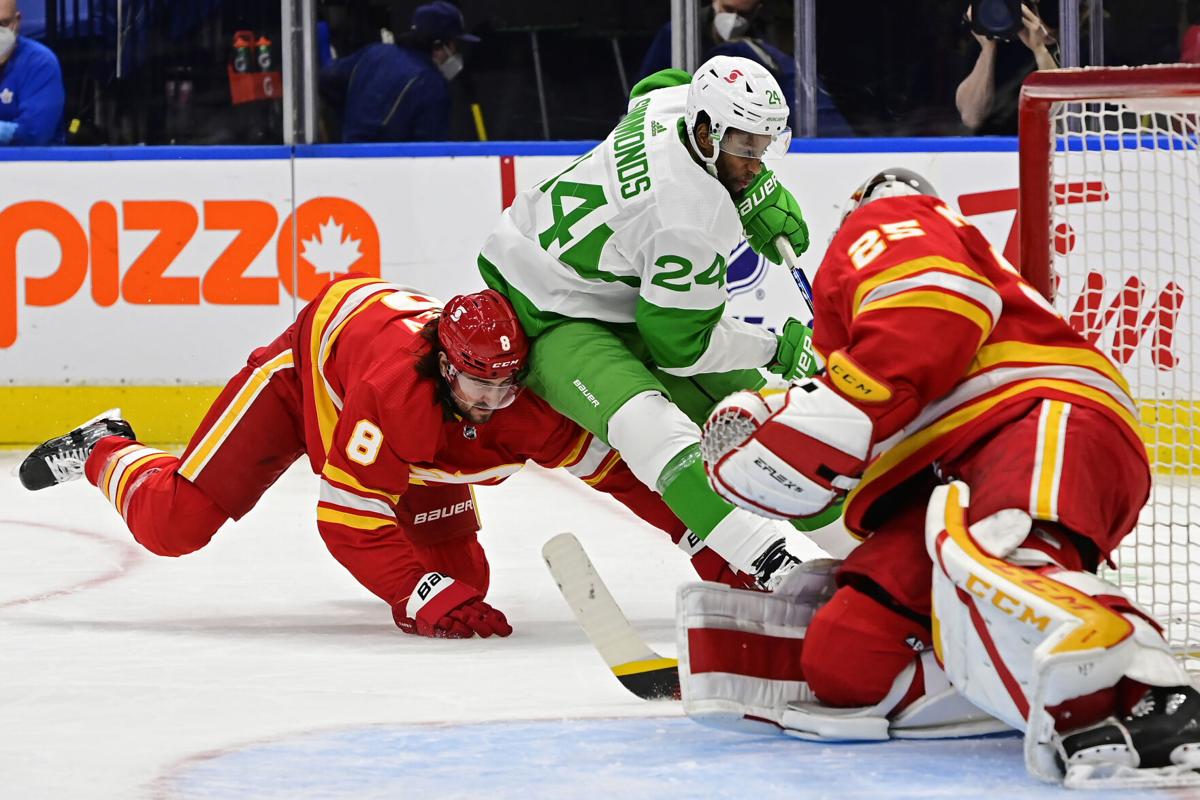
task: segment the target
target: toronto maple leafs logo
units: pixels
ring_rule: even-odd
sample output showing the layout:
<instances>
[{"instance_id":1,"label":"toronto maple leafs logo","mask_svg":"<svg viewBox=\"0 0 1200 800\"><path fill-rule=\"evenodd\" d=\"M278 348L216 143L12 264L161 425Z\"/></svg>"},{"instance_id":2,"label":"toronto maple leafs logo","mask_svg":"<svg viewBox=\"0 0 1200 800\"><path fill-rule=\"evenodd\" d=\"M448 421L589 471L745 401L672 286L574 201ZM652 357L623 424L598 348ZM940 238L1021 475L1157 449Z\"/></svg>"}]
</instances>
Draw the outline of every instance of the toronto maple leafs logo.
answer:
<instances>
[{"instance_id":1,"label":"toronto maple leafs logo","mask_svg":"<svg viewBox=\"0 0 1200 800\"><path fill-rule=\"evenodd\" d=\"M317 274L328 274L331 279L349 272L351 268L363 255L360 249L361 242L344 233L344 227L331 215L325 223L320 224L317 234L302 242L301 257L310 263Z\"/></svg>"},{"instance_id":2,"label":"toronto maple leafs logo","mask_svg":"<svg viewBox=\"0 0 1200 800\"><path fill-rule=\"evenodd\" d=\"M4 104L6 105L11 104L14 98L14 93L9 89L7 88L0 92L0 104Z\"/></svg>"}]
</instances>

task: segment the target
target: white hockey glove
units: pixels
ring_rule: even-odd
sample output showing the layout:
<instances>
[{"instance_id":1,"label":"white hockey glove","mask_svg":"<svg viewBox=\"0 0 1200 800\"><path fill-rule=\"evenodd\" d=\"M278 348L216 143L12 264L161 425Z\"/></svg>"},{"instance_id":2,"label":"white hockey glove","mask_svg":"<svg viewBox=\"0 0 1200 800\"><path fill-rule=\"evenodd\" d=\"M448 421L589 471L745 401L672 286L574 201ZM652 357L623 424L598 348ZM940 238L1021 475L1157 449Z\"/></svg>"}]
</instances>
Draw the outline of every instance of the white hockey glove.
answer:
<instances>
[{"instance_id":1,"label":"white hockey glove","mask_svg":"<svg viewBox=\"0 0 1200 800\"><path fill-rule=\"evenodd\" d=\"M869 455L873 424L867 415L822 381L811 379L792 385L778 411L754 393L742 392L729 396L714 409L704 427L701 446L709 481L714 490L727 501L765 516L784 519L818 515L856 485Z\"/></svg>"}]
</instances>

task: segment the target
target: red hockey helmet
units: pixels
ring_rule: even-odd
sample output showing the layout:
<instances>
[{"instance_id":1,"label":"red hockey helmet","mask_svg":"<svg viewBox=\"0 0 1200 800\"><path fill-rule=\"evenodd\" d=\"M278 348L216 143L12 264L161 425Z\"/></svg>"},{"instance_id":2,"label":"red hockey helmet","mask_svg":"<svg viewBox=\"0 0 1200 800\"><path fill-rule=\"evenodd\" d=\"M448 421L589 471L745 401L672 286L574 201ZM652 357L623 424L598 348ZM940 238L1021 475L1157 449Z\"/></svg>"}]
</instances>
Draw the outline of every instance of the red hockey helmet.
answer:
<instances>
[{"instance_id":1,"label":"red hockey helmet","mask_svg":"<svg viewBox=\"0 0 1200 800\"><path fill-rule=\"evenodd\" d=\"M490 380L514 377L524 367L528 353L528 340L509 301L497 291L488 289L481 292L453 297L444 307L438 329L439 341L450 363L457 371L472 376Z\"/></svg>"}]
</instances>

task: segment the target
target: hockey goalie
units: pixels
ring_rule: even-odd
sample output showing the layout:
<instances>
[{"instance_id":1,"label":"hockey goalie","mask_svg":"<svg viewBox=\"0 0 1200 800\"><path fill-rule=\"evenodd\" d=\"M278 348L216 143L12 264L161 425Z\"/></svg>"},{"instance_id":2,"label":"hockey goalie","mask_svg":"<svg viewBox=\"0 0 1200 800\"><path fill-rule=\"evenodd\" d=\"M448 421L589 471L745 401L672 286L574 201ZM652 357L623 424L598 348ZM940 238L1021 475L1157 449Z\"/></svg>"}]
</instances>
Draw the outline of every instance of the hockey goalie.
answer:
<instances>
[{"instance_id":1,"label":"hockey goalie","mask_svg":"<svg viewBox=\"0 0 1200 800\"><path fill-rule=\"evenodd\" d=\"M705 722L764 720L802 738L856 740L973 734L1004 724L1024 732L1026 766L1035 776L1071 786L1191 785L1200 777L1200 698L1152 617L1095 572L1133 528L1150 492L1151 474L1128 384L1109 360L1075 333L978 232L936 195L925 179L907 170L891 168L859 187L816 275L814 345L826 369L771 400L740 392L719 403L706 424L703 449L711 485L728 500L766 516L786 518L816 514L845 495L845 526L864 541L842 562L805 564L784 598L697 584L680 590L681 660L685 709Z\"/></svg>"}]
</instances>

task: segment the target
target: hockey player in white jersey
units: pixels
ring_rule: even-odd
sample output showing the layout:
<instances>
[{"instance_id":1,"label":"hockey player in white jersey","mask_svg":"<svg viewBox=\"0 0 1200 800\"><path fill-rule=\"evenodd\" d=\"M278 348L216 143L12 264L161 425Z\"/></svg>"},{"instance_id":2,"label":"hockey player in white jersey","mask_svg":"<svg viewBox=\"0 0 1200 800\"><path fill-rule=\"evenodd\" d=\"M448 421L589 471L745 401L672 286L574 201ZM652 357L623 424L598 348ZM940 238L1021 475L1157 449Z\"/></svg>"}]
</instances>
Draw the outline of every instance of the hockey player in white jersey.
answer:
<instances>
[{"instance_id":1,"label":"hockey player in white jersey","mask_svg":"<svg viewBox=\"0 0 1200 800\"><path fill-rule=\"evenodd\" d=\"M761 388L760 366L789 378L815 371L808 327L790 319L781 336L724 315L727 258L744 236L755 251L777 264L783 260L775 242L782 236L798 254L808 247L808 232L797 201L762 162L774 152L785 153L789 142L788 107L776 80L760 65L742 58L716 57L703 64L693 77L674 69L654 74L634 87L627 115L603 142L558 174L518 195L482 248L479 263L486 284L509 297L532 341L528 385L557 409L618 449L638 479L659 491L675 514L717 553L766 588L775 588L800 559L824 553L800 537L789 552L787 523L762 518L725 502L708 487L699 453L700 423L716 401L734 390ZM832 518L828 515L797 527L817 527Z\"/></svg>"}]
</instances>

